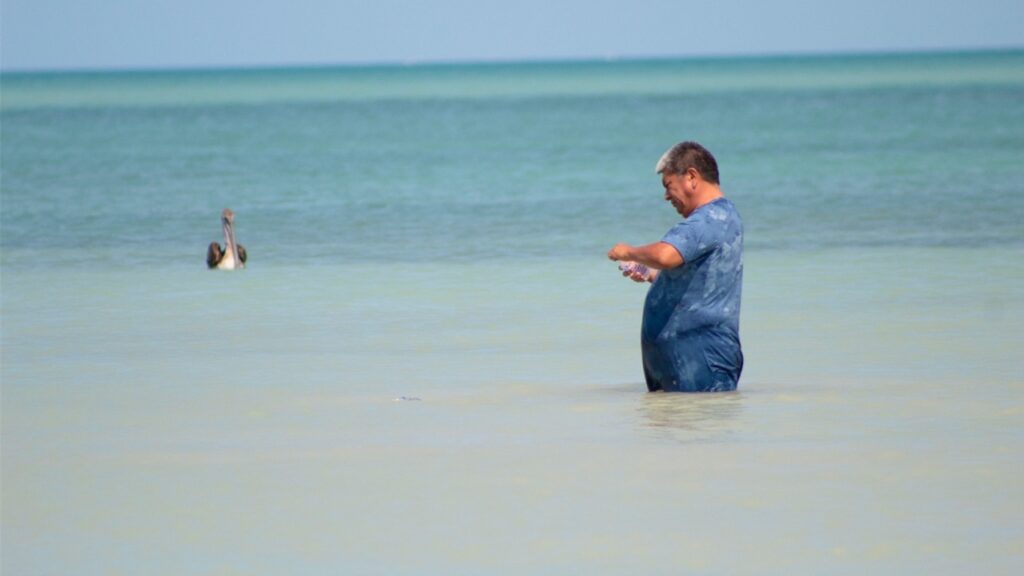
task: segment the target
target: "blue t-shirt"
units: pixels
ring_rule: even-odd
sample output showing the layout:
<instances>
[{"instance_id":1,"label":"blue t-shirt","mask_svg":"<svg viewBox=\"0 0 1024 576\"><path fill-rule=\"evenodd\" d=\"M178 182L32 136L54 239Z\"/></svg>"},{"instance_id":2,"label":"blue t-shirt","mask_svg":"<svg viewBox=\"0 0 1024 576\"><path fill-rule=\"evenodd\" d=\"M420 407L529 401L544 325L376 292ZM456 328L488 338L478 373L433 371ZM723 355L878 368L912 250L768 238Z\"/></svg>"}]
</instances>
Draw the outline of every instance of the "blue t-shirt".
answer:
<instances>
[{"instance_id":1,"label":"blue t-shirt","mask_svg":"<svg viewBox=\"0 0 1024 576\"><path fill-rule=\"evenodd\" d=\"M738 212L730 200L721 197L698 208L687 218L669 230L661 240L676 249L684 259L683 265L661 271L649 290L645 303L641 338L645 375L649 389L672 391L722 391L735 389L743 366L743 358L739 337L739 321L743 266L742 260L743 226Z\"/></svg>"}]
</instances>

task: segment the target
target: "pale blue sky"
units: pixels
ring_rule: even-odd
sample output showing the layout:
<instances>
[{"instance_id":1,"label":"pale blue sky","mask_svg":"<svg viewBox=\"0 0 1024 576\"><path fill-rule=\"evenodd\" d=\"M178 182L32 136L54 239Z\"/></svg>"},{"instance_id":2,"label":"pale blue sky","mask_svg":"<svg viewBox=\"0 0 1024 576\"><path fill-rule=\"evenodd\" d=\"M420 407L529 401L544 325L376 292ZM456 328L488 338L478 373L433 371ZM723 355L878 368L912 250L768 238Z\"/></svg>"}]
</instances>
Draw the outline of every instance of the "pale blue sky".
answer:
<instances>
[{"instance_id":1,"label":"pale blue sky","mask_svg":"<svg viewBox=\"0 0 1024 576\"><path fill-rule=\"evenodd\" d=\"M686 0L636 0L631 2L603 0L436 0L428 3L409 0L346 1L340 0L2 0L0 7L0 62L5 70L44 69L186 67L583 58L844 52L1024 47L1024 0L867 0L836 2L803 0L690 2Z\"/></svg>"}]
</instances>

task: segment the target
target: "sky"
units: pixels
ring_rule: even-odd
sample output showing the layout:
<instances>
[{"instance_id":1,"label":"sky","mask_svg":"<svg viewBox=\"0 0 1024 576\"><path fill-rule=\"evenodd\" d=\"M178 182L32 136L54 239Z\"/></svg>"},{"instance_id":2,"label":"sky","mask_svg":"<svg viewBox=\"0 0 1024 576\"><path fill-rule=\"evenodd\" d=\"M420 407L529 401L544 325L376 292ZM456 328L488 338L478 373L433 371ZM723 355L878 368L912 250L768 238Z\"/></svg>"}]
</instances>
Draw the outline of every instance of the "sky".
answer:
<instances>
[{"instance_id":1,"label":"sky","mask_svg":"<svg viewBox=\"0 0 1024 576\"><path fill-rule=\"evenodd\" d=\"M721 0L698 2L683 0L433 0L19 0L1 0L0 5L0 67L5 70L104 69L308 65L662 57L1024 48L1024 0L867 0L832 2L825 0Z\"/></svg>"}]
</instances>

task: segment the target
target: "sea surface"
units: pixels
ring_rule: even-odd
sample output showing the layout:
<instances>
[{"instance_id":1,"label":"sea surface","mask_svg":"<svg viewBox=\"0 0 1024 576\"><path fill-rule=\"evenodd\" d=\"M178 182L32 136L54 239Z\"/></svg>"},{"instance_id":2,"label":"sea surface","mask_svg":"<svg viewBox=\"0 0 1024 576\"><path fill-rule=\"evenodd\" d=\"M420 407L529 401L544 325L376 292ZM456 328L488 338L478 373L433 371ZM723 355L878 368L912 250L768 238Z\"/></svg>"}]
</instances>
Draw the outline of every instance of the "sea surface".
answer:
<instances>
[{"instance_id":1,"label":"sea surface","mask_svg":"<svg viewBox=\"0 0 1024 576\"><path fill-rule=\"evenodd\" d=\"M2 574L98 574L1018 574L1024 571L1024 51L262 69L7 73L0 75L0 401L2 409ZM735 202L747 226L741 332L747 364L737 393L698 395L646 394L638 351L644 286L624 280L604 254L615 242L652 243L677 221L653 168L665 148L688 138L705 144L718 157L724 193ZM229 206L250 259L242 272L207 271L206 245L223 241L218 216Z\"/></svg>"}]
</instances>

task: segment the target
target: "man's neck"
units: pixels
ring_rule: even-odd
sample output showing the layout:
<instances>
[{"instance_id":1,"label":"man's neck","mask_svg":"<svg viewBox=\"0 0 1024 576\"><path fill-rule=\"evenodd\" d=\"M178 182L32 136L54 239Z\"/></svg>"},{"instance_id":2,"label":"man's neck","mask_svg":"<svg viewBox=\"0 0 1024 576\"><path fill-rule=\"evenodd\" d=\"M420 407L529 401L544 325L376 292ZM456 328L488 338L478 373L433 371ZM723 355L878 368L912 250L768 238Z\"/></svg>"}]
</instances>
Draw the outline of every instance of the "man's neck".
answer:
<instances>
[{"instance_id":1,"label":"man's neck","mask_svg":"<svg viewBox=\"0 0 1024 576\"><path fill-rule=\"evenodd\" d=\"M710 184L706 184L704 188L698 192L697 199L697 208L723 197L722 193L719 186Z\"/></svg>"}]
</instances>

